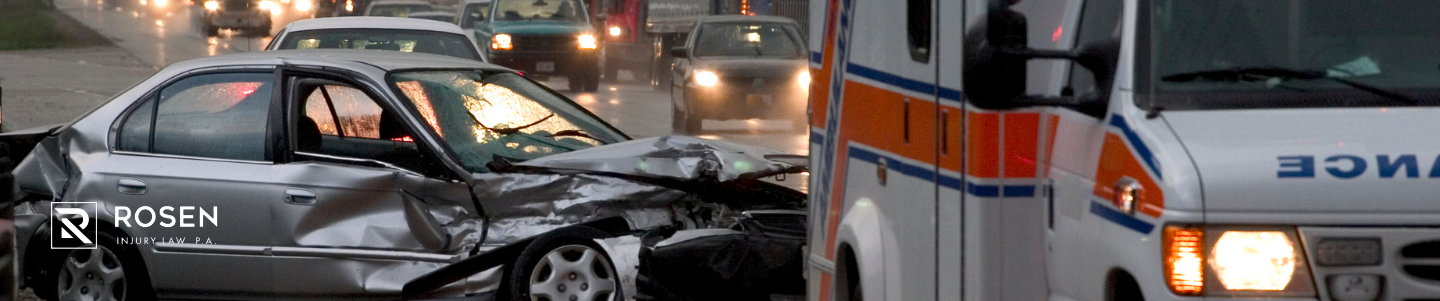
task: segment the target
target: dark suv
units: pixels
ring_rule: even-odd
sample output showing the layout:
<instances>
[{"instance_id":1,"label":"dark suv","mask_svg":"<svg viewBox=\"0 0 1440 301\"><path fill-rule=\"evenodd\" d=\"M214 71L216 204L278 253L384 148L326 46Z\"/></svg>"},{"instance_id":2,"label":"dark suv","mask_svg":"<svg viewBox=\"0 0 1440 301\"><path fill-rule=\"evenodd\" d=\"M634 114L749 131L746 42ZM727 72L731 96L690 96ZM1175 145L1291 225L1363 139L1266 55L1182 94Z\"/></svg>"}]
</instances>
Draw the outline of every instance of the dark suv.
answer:
<instances>
[{"instance_id":1,"label":"dark suv","mask_svg":"<svg viewBox=\"0 0 1440 301\"><path fill-rule=\"evenodd\" d=\"M521 71L528 75L546 76L551 75L567 77L571 91L596 91L599 83L599 44L590 21L587 8L581 0L496 0L491 7L491 12L485 22L475 28L477 40L487 45L482 47L488 51L490 62Z\"/></svg>"},{"instance_id":2,"label":"dark suv","mask_svg":"<svg viewBox=\"0 0 1440 301\"><path fill-rule=\"evenodd\" d=\"M254 34L268 36L272 28L271 9L278 8L271 0L210 0L203 2L204 10L202 26L204 33L208 36L218 36L218 30L223 28L227 29L244 30Z\"/></svg>"}]
</instances>

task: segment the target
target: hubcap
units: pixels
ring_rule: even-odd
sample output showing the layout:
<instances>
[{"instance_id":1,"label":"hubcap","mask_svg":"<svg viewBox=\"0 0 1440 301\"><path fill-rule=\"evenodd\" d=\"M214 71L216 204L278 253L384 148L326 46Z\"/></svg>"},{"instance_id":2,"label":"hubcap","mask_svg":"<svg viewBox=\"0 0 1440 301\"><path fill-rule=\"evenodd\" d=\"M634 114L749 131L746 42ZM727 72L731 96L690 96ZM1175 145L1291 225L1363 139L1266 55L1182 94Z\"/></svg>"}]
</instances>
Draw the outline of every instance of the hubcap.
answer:
<instances>
[{"instance_id":1,"label":"hubcap","mask_svg":"<svg viewBox=\"0 0 1440 301\"><path fill-rule=\"evenodd\" d=\"M121 301L126 300L124 269L118 257L110 250L103 246L99 246L92 250L73 250L64 260L57 281L58 294L61 301Z\"/></svg>"},{"instance_id":2,"label":"hubcap","mask_svg":"<svg viewBox=\"0 0 1440 301\"><path fill-rule=\"evenodd\" d=\"M584 300L589 301L603 300L607 301L615 299L617 284L616 276L610 262L599 251L583 245L568 245L549 251L536 265L531 272L529 292L531 300L540 301Z\"/></svg>"}]
</instances>

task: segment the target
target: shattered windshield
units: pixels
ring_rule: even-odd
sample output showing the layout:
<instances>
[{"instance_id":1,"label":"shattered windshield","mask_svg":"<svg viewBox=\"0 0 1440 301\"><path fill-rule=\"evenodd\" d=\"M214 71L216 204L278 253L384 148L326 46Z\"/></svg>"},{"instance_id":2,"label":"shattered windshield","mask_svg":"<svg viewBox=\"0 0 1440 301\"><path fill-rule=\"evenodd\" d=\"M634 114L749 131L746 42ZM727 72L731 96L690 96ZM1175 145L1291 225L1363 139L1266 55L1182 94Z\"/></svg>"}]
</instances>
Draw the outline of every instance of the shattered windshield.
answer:
<instances>
[{"instance_id":1,"label":"shattered windshield","mask_svg":"<svg viewBox=\"0 0 1440 301\"><path fill-rule=\"evenodd\" d=\"M465 70L461 71L422 71L397 73L392 78L393 83L452 150L467 169L473 172L489 172L487 165L497 157L520 161L602 145L629 139L622 134L568 100L514 73Z\"/></svg>"},{"instance_id":2,"label":"shattered windshield","mask_svg":"<svg viewBox=\"0 0 1440 301\"><path fill-rule=\"evenodd\" d=\"M1251 0L1155 0L1153 4L1152 52L1150 81L1157 95L1155 105L1171 109L1213 109L1218 108L1375 106L1405 104L1434 105L1440 102L1440 48L1440 17L1440 1L1420 0L1357 1L1339 0L1256 1Z\"/></svg>"},{"instance_id":3,"label":"shattered windshield","mask_svg":"<svg viewBox=\"0 0 1440 301\"><path fill-rule=\"evenodd\" d=\"M695 47L695 56L729 56L752 57L781 57L788 58L802 55L802 49L792 27L781 23L712 23L702 25L699 31Z\"/></svg>"},{"instance_id":4,"label":"shattered windshield","mask_svg":"<svg viewBox=\"0 0 1440 301\"><path fill-rule=\"evenodd\" d=\"M494 4L496 6L494 20L499 21L554 21L577 22L588 22L588 17L584 5L578 0L502 0Z\"/></svg>"}]
</instances>

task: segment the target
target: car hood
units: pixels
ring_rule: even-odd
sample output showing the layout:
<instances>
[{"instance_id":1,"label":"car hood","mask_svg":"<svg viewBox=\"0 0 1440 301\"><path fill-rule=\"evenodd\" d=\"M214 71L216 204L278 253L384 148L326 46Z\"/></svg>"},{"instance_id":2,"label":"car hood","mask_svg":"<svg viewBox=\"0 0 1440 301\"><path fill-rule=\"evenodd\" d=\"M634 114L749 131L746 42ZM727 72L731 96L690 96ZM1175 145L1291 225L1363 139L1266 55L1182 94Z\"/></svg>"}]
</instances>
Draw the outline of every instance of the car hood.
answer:
<instances>
[{"instance_id":1,"label":"car hood","mask_svg":"<svg viewBox=\"0 0 1440 301\"><path fill-rule=\"evenodd\" d=\"M516 164L518 166L564 172L590 172L684 181L725 182L740 179L756 179L778 174L797 173L805 171L804 160L791 160L797 157L777 150L728 142L681 136L663 136L623 142L543 157Z\"/></svg>"},{"instance_id":2,"label":"car hood","mask_svg":"<svg viewBox=\"0 0 1440 301\"><path fill-rule=\"evenodd\" d=\"M578 34L588 32L591 28L589 24L573 22L541 21L511 21L494 23L493 28L495 33L502 33L516 35L541 35L564 34Z\"/></svg>"},{"instance_id":3,"label":"car hood","mask_svg":"<svg viewBox=\"0 0 1440 301\"><path fill-rule=\"evenodd\" d=\"M746 58L736 58L732 57L716 58L699 57L694 61L696 69L714 72L722 77L794 77L799 76L800 72L805 71L808 67L803 59Z\"/></svg>"},{"instance_id":4,"label":"car hood","mask_svg":"<svg viewBox=\"0 0 1440 301\"><path fill-rule=\"evenodd\" d=\"M1197 111L1167 111L1164 117L1193 159L1202 180L1205 211L1209 212L1382 213L1413 213L1440 212L1434 196L1440 194L1440 172L1437 158L1440 152L1440 108L1346 108L1340 109Z\"/></svg>"}]
</instances>

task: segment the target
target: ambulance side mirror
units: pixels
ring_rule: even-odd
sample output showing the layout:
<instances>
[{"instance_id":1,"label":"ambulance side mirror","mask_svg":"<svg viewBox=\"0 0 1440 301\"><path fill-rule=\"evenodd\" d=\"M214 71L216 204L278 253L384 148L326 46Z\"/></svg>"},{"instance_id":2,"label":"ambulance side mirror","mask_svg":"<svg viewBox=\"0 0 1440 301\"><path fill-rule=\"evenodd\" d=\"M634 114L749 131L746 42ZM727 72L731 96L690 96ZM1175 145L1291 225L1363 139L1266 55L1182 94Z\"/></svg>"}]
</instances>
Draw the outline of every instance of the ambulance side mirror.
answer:
<instances>
[{"instance_id":1,"label":"ambulance side mirror","mask_svg":"<svg viewBox=\"0 0 1440 301\"><path fill-rule=\"evenodd\" d=\"M1094 108L1097 101L1102 108L1104 100L1093 97L1051 96L1025 96L1027 76L1026 67L1028 61L1035 59L1058 59L1074 61L1095 73L1097 78L1109 78L1100 74L1106 58L1084 47L1075 51L1030 49L1026 36L1028 25L1024 15L1008 8L1003 3L991 2L992 9L988 12L986 25L966 33L966 44L964 58L964 90L970 102L979 107L989 109L1007 109L1032 106L1062 106L1082 108Z\"/></svg>"}]
</instances>

